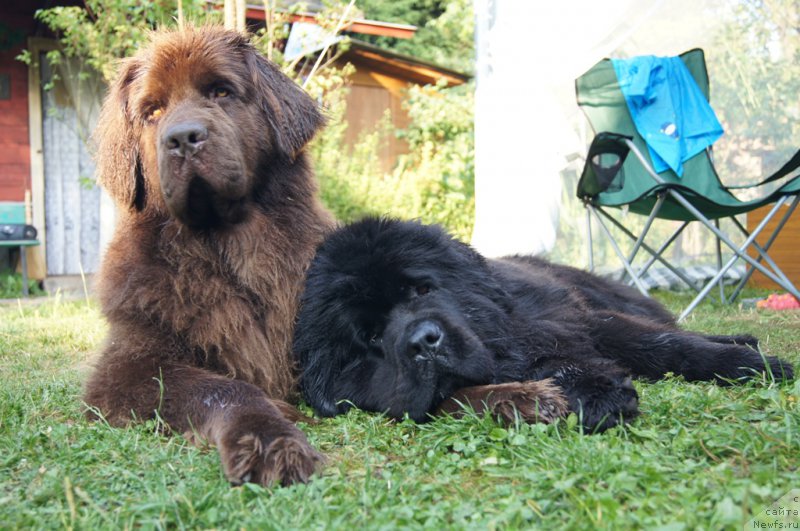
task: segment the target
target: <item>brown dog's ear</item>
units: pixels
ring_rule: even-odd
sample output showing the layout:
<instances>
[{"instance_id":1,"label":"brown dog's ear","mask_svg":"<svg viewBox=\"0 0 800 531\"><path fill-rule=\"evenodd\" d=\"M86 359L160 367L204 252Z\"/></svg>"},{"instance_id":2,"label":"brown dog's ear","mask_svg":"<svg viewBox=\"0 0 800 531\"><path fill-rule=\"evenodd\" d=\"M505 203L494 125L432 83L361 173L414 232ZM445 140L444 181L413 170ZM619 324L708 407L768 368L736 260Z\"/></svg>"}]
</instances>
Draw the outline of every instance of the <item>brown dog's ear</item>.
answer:
<instances>
[{"instance_id":1,"label":"brown dog's ear","mask_svg":"<svg viewBox=\"0 0 800 531\"><path fill-rule=\"evenodd\" d=\"M247 61L261 106L273 130L275 147L285 156L294 159L311 139L325 121L316 102L301 88L274 65L255 50L252 46L248 46Z\"/></svg>"},{"instance_id":2,"label":"brown dog's ear","mask_svg":"<svg viewBox=\"0 0 800 531\"><path fill-rule=\"evenodd\" d=\"M127 209L134 208L140 211L144 208L145 190L139 154L139 139L141 132L141 124L135 123L128 108L129 88L132 81L138 76L139 64L129 59L122 63L119 74L111 86L103 104L93 136L98 182L108 192L121 208Z\"/></svg>"}]
</instances>

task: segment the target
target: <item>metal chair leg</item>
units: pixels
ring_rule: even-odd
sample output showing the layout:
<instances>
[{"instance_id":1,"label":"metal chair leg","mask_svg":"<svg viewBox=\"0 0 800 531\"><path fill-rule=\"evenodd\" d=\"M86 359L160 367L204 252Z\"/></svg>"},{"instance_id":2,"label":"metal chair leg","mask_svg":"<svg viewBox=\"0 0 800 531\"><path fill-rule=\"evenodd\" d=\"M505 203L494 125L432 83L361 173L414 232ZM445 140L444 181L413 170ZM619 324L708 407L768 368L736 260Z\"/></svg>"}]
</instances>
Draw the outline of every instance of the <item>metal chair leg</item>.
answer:
<instances>
[{"instance_id":1,"label":"metal chair leg","mask_svg":"<svg viewBox=\"0 0 800 531\"><path fill-rule=\"evenodd\" d=\"M642 248L646 250L650 255L661 263L665 267L690 287L699 292L701 287L696 286L688 276L683 273L677 268L671 264L664 258L661 255L666 248L663 244L660 250L656 251L646 244L642 242ZM638 238L611 215L601 209L597 209L621 231L634 241ZM646 269L642 269L637 273L637 277L641 278ZM653 264L649 264L648 268Z\"/></svg>"},{"instance_id":2,"label":"metal chair leg","mask_svg":"<svg viewBox=\"0 0 800 531\"><path fill-rule=\"evenodd\" d=\"M588 270L593 273L594 269L593 244L592 236L591 219L591 212L588 210L591 208L589 205L585 205L586 213L587 241L588 239Z\"/></svg>"},{"instance_id":3,"label":"metal chair leg","mask_svg":"<svg viewBox=\"0 0 800 531\"><path fill-rule=\"evenodd\" d=\"M642 284L641 280L633 269L631 264L627 262L626 258L603 221L594 209L590 210L595 216L601 229L607 237L619 259L623 262L623 266L631 277L638 290L645 296L650 297L647 288Z\"/></svg>"},{"instance_id":4,"label":"metal chair leg","mask_svg":"<svg viewBox=\"0 0 800 531\"><path fill-rule=\"evenodd\" d=\"M28 277L28 272L26 250L25 246L19 245L22 274L22 290L24 297L28 298L29 294Z\"/></svg>"},{"instance_id":5,"label":"metal chair leg","mask_svg":"<svg viewBox=\"0 0 800 531\"><path fill-rule=\"evenodd\" d=\"M717 265L717 272L722 268L722 262L721 243L719 238L715 238L715 242ZM724 276L720 278L718 285L719 285L719 296L722 303L726 303L726 299L724 293ZM714 222L717 230L720 230L720 220L715 218Z\"/></svg>"}]
</instances>

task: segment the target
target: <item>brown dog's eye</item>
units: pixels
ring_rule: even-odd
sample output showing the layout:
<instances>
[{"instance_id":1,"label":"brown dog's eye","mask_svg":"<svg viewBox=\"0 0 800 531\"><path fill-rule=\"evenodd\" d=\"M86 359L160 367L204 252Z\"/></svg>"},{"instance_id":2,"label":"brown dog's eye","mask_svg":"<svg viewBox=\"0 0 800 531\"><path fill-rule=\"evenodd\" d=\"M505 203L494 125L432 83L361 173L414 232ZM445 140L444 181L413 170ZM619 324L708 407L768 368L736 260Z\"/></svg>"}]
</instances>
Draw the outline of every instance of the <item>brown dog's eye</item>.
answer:
<instances>
[{"instance_id":1,"label":"brown dog's eye","mask_svg":"<svg viewBox=\"0 0 800 531\"><path fill-rule=\"evenodd\" d=\"M215 98L225 98L229 96L230 92L227 88L223 87L216 87L212 89L212 96Z\"/></svg>"},{"instance_id":2,"label":"brown dog's eye","mask_svg":"<svg viewBox=\"0 0 800 531\"><path fill-rule=\"evenodd\" d=\"M156 108L152 110L151 110L146 113L146 119L151 122L154 122L158 120L163 113L163 110L160 108Z\"/></svg>"},{"instance_id":3,"label":"brown dog's eye","mask_svg":"<svg viewBox=\"0 0 800 531\"><path fill-rule=\"evenodd\" d=\"M429 285L423 285L418 285L415 287L415 291L417 295L421 296L430 293L431 289Z\"/></svg>"}]
</instances>

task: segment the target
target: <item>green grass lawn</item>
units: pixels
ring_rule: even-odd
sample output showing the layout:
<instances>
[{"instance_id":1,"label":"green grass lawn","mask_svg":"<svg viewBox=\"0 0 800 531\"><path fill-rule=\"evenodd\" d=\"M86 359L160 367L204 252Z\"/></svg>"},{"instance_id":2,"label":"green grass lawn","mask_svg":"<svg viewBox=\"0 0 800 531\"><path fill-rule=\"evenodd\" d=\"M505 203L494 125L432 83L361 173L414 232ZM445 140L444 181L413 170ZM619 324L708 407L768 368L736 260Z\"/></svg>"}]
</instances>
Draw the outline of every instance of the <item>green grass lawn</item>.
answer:
<instances>
[{"instance_id":1,"label":"green grass lawn","mask_svg":"<svg viewBox=\"0 0 800 531\"><path fill-rule=\"evenodd\" d=\"M800 484L800 383L777 384L765 378L744 386L726 388L671 379L655 384L637 383L643 415L632 424L600 435L581 435L572 417L553 426L525 425L503 428L489 418L442 419L423 425L390 422L380 416L356 412L304 428L312 443L328 456L327 466L307 485L270 489L249 485L232 489L223 477L215 450L191 446L181 438L160 436L153 423L120 430L82 419L81 382L106 330L95 305L51 299L39 304L0 305L0 528L296 528L548 528L740 529L753 515ZM685 326L711 333L751 333L760 337L765 351L800 363L800 311L760 312L702 305ZM687 299L671 294L665 301L675 309Z\"/></svg>"}]
</instances>

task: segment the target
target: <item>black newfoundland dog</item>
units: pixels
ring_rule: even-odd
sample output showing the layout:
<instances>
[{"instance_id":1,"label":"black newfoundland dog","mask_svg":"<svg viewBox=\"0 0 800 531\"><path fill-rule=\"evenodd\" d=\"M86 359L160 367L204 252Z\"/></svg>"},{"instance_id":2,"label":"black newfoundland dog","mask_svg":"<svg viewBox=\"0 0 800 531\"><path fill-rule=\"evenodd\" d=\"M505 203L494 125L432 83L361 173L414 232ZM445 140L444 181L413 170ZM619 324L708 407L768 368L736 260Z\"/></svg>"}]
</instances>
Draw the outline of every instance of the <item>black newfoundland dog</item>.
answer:
<instances>
[{"instance_id":1,"label":"black newfoundland dog","mask_svg":"<svg viewBox=\"0 0 800 531\"><path fill-rule=\"evenodd\" d=\"M333 232L320 247L309 270L295 334L295 354L302 368L301 387L306 399L321 416L335 416L353 406L422 422L441 410L456 412L461 401L483 410L484 406L507 420L519 414L527 421L548 421L569 411L577 412L585 428L598 432L635 417L639 400L630 376L656 380L671 371L691 381L706 380L728 383L768 369L777 377L792 378L792 366L774 357L762 357L753 336L709 336L680 330L665 308L629 288L583 271L527 256L514 256L490 261L436 227L398 220L369 218Z\"/></svg>"}]
</instances>

